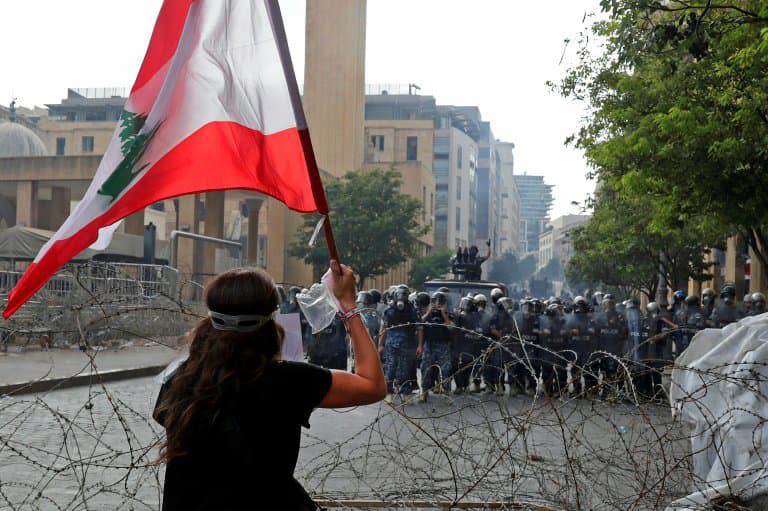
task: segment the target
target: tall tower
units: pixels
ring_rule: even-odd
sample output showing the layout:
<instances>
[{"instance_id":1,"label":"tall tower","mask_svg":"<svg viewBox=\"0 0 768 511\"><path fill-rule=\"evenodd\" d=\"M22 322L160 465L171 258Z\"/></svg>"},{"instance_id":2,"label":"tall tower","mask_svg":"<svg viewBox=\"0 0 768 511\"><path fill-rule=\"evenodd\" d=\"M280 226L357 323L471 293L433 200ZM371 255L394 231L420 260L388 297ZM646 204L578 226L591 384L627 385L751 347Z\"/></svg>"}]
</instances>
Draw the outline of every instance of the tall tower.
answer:
<instances>
[{"instance_id":1,"label":"tall tower","mask_svg":"<svg viewBox=\"0 0 768 511\"><path fill-rule=\"evenodd\" d=\"M307 0L306 15L306 37L304 91L303 103L319 168L339 177L348 171L360 169L364 159L365 68L365 48L366 0Z\"/></svg>"}]
</instances>

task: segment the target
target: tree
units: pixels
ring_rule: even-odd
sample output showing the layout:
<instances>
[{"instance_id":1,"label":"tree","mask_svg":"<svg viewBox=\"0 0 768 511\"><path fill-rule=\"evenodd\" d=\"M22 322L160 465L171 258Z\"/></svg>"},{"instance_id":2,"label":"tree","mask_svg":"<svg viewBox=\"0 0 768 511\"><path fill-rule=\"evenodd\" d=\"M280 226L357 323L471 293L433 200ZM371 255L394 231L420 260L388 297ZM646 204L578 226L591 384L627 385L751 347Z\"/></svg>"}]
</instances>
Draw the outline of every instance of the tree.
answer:
<instances>
[{"instance_id":1,"label":"tree","mask_svg":"<svg viewBox=\"0 0 768 511\"><path fill-rule=\"evenodd\" d=\"M644 293L653 301L657 290L659 273L671 289L683 288L688 279L704 280L710 277L706 272L709 265L704 259L710 239L699 229L688 228L682 225L654 225L654 218L662 215L654 207L654 203L640 200L631 193L623 194L605 183L597 195L592 217L588 223L574 228L569 233L574 250L566 271L569 282L598 284L622 288L623 294Z\"/></svg>"},{"instance_id":2,"label":"tree","mask_svg":"<svg viewBox=\"0 0 768 511\"><path fill-rule=\"evenodd\" d=\"M489 280L508 284L516 282L521 282L528 279L535 272L536 261L535 257L531 255L527 256L520 261L513 252L508 251L495 258L493 266L489 272L487 277Z\"/></svg>"},{"instance_id":3,"label":"tree","mask_svg":"<svg viewBox=\"0 0 768 511\"><path fill-rule=\"evenodd\" d=\"M349 265L359 273L359 287L363 289L366 278L384 274L414 255L419 237L427 233L429 228L420 226L417 220L421 210L419 201L400 192L400 174L393 168L386 170L360 171L350 172L338 180L326 183L326 193L331 210L330 217L341 262ZM315 278L319 279L318 273L328 266L328 254L326 244L320 240L311 248L307 244L318 220L317 215L307 215L295 241L289 248L290 255L301 258L315 268Z\"/></svg>"},{"instance_id":4,"label":"tree","mask_svg":"<svg viewBox=\"0 0 768 511\"><path fill-rule=\"evenodd\" d=\"M570 139L583 149L596 177L624 201L647 210L646 226L656 240L672 240L677 233L715 247L733 234L741 234L762 264L768 263L768 200L768 114L768 6L764 0L747 0L718 4L705 0L668 1L604 0L600 3L608 18L593 25L589 38L599 37L604 43L601 55L593 55L585 39L580 49L580 64L569 71L557 88L565 96L589 102L591 109L582 128ZM672 281L687 262L658 257L659 263L678 268L664 272ZM630 240L617 240L624 244L619 253L629 255ZM600 229L588 227L581 231L584 236ZM692 263L699 255L683 256ZM616 201L601 207L617 205Z\"/></svg>"},{"instance_id":5,"label":"tree","mask_svg":"<svg viewBox=\"0 0 768 511\"><path fill-rule=\"evenodd\" d=\"M439 278L451 270L451 265L450 260L453 253L447 249L437 249L427 255L414 260L411 270L409 272L409 286L416 289L422 289L425 281L432 279Z\"/></svg>"}]
</instances>

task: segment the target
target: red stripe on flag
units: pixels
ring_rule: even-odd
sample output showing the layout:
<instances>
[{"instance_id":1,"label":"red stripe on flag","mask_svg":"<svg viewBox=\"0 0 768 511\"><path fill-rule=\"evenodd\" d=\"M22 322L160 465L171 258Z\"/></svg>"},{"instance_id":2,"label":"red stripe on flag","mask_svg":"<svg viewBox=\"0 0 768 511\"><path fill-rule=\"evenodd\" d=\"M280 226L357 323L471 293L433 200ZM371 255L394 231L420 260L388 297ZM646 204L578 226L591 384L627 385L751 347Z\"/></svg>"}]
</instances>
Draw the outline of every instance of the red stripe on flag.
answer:
<instances>
[{"instance_id":1,"label":"red stripe on flag","mask_svg":"<svg viewBox=\"0 0 768 511\"><path fill-rule=\"evenodd\" d=\"M172 58L176 51L192 0L165 0L162 5L155 24L149 45L131 92L132 93L143 86L150 79Z\"/></svg>"},{"instance_id":2,"label":"red stripe on flag","mask_svg":"<svg viewBox=\"0 0 768 511\"><path fill-rule=\"evenodd\" d=\"M155 202L178 196L209 191L232 189L245 189L258 191L273 197L295 211L306 213L316 212L327 213L324 196L315 198L310 172L317 170L308 169L302 148L302 134L294 128L266 136L259 132L232 122L215 122L206 125L176 146L163 157L106 212L89 223L71 237L54 242L38 262L31 264L10 294L3 315L6 319L38 291L57 270L97 240L99 228L107 226Z\"/></svg>"}]
</instances>

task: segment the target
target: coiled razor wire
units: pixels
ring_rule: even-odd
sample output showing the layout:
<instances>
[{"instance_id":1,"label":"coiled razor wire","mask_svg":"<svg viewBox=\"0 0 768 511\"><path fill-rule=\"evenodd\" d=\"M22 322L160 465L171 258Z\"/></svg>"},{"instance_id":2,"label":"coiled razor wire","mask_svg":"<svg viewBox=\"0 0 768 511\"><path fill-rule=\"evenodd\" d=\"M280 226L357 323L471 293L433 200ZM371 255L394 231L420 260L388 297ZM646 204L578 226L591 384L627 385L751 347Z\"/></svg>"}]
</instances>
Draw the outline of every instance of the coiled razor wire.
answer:
<instances>
[{"instance_id":1,"label":"coiled razor wire","mask_svg":"<svg viewBox=\"0 0 768 511\"><path fill-rule=\"evenodd\" d=\"M606 389L602 398L562 393L550 396L540 391L533 395L433 394L426 403L418 403L415 393L395 402L341 410L316 410L311 429L305 430L296 476L309 492L326 506L344 509L464 509L657 510L688 494L700 482L693 480L688 430L671 416L668 402L640 399L633 382L635 363L603 352L616 360L619 377L607 380L591 367L582 368ZM156 459L164 430L150 418L158 386L151 377L36 394L3 396L0 400L0 510L156 510L161 507L164 467ZM200 310L176 296L165 296L142 305L124 306L124 299L86 293L79 303L70 303L56 310L62 320L51 323L50 313L26 314L24 329L44 326L57 337L83 346L84 369L98 370L93 348L101 340L96 334L106 328L114 335L167 344L173 328L178 339L200 318ZM492 350L505 350L507 364L521 363L534 374L536 365L528 356L534 349L516 335L499 340L489 339L478 363L487 362ZM718 375L733 384L760 393L760 375L728 371L731 362L723 361ZM731 502L706 509L750 509L746 503ZM524 345L522 358L509 349L510 340ZM557 352L551 355L565 363L573 359L569 354ZM163 336L152 333L161 321Z\"/></svg>"}]
</instances>

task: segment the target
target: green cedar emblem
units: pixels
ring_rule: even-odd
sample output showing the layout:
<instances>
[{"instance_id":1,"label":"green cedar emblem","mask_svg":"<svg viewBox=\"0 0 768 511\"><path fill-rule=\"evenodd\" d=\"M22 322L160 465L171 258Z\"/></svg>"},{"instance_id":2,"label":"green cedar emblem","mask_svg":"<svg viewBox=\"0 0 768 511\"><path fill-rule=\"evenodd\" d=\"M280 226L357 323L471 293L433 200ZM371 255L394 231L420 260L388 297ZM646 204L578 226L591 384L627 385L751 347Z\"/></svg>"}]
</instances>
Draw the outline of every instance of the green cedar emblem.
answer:
<instances>
[{"instance_id":1,"label":"green cedar emblem","mask_svg":"<svg viewBox=\"0 0 768 511\"><path fill-rule=\"evenodd\" d=\"M160 124L148 132L140 133L147 119L146 115L137 114L127 111L122 111L120 123L122 128L119 135L121 142L121 150L123 158L112 173L101 186L97 193L111 198L110 202L114 201L131 183L137 175L149 165L148 163L138 168L136 167Z\"/></svg>"}]
</instances>

